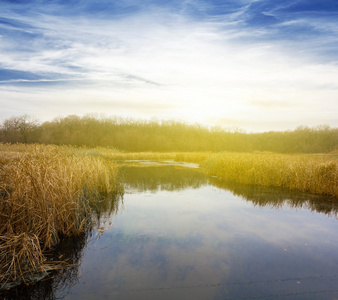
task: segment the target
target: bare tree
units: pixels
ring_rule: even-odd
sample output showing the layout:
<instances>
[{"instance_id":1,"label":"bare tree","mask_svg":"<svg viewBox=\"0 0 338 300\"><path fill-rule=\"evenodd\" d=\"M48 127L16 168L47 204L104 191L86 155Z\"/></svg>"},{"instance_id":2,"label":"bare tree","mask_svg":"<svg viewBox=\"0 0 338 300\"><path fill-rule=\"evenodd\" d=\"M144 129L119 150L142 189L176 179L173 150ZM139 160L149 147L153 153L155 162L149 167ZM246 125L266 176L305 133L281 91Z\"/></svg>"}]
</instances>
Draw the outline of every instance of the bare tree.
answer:
<instances>
[{"instance_id":1,"label":"bare tree","mask_svg":"<svg viewBox=\"0 0 338 300\"><path fill-rule=\"evenodd\" d=\"M6 142L19 142L28 143L31 136L33 132L37 129L39 124L37 120L27 115L23 115L18 117L13 117L4 121L1 127L1 130Z\"/></svg>"}]
</instances>

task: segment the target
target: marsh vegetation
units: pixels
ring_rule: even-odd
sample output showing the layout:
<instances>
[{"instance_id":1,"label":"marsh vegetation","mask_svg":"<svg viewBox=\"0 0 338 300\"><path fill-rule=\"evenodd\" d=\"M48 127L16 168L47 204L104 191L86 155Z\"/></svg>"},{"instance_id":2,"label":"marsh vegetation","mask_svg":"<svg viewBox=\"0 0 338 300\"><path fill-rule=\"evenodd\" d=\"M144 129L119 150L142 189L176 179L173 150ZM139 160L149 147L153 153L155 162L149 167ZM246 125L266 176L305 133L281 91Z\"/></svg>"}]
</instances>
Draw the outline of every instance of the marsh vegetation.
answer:
<instances>
[{"instance_id":1,"label":"marsh vegetation","mask_svg":"<svg viewBox=\"0 0 338 300\"><path fill-rule=\"evenodd\" d=\"M268 153L255 154L247 153L223 153L212 155L202 162L202 167L210 174L219 177L220 179L233 181L246 184L266 186L273 186L310 193L324 195L338 198L338 159L330 157L324 156L288 155Z\"/></svg>"},{"instance_id":2,"label":"marsh vegetation","mask_svg":"<svg viewBox=\"0 0 338 300\"><path fill-rule=\"evenodd\" d=\"M0 217L0 282L3 284L9 281L27 281L33 274L44 272L55 267L48 262L43 252L57 245L63 237L76 236L89 230L93 225L94 218L93 213L106 210L115 205L116 197L123 192L118 180L117 169L115 164L96 156L73 155L71 148L39 145L2 145L0 153L1 158L0 173Z\"/></svg>"}]
</instances>

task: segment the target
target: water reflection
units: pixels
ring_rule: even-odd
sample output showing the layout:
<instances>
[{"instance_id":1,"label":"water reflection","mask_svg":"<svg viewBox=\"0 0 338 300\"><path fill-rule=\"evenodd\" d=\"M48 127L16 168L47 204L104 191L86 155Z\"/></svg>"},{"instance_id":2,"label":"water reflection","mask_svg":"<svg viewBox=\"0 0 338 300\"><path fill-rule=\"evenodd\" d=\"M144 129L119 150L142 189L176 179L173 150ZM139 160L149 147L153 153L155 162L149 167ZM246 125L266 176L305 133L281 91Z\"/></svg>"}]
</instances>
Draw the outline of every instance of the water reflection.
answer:
<instances>
[{"instance_id":1,"label":"water reflection","mask_svg":"<svg viewBox=\"0 0 338 300\"><path fill-rule=\"evenodd\" d=\"M173 167L148 167L141 168L126 168L123 173L126 187L125 202L125 209L114 217L112 227L103 235L98 243L88 248L82 266L88 272L80 279L83 284L75 285L65 299L192 299L332 299L338 292L335 287L338 283L338 246L335 237L337 233L337 221L322 214L311 213L304 205L310 199L302 194L290 193L283 191L221 183L215 178L207 178L202 174L192 170ZM293 206L306 208L295 210ZM333 210L325 207L325 213Z\"/></svg>"},{"instance_id":2,"label":"water reflection","mask_svg":"<svg viewBox=\"0 0 338 300\"><path fill-rule=\"evenodd\" d=\"M334 217L338 217L338 200L333 198L309 194L277 188L248 185L232 182L227 182L219 180L216 178L210 178L209 183L219 188L231 191L234 195L239 196L257 206L264 207L269 207L278 209L287 206L291 208L305 208L315 212L327 214L329 216Z\"/></svg>"},{"instance_id":3,"label":"water reflection","mask_svg":"<svg viewBox=\"0 0 338 300\"><path fill-rule=\"evenodd\" d=\"M96 232L89 228L87 231L74 237L69 237L61 238L61 242L56 247L45 254L49 263L55 263L61 267L56 270L51 272L43 280L33 283L20 285L10 289L0 291L0 299L5 300L49 300L60 299L55 295L58 293L63 293L67 294L68 290L79 282L80 271L79 270L85 250L89 243L96 239ZM121 205L121 194L108 196L110 198L100 198L101 206L95 208L92 214L92 220L95 228L101 226L106 226L112 215L116 214Z\"/></svg>"},{"instance_id":4,"label":"water reflection","mask_svg":"<svg viewBox=\"0 0 338 300\"><path fill-rule=\"evenodd\" d=\"M216 178L208 177L199 170L181 167L165 166L140 166L138 167L127 167L123 168L122 173L124 177L124 182L127 190L131 192L136 191L140 192L149 191L154 192L162 190L169 191L180 190L190 188L195 189L208 184L218 188L230 191L236 196L238 196L260 207L269 207L277 209L286 206L293 208L306 208L316 212L323 213L333 217L338 217L338 200L333 198L314 195L283 189L242 184L234 182L228 182L222 181Z\"/></svg>"},{"instance_id":5,"label":"water reflection","mask_svg":"<svg viewBox=\"0 0 338 300\"><path fill-rule=\"evenodd\" d=\"M41 300L45 299L49 300L56 299L55 292L65 290L78 283L78 279L79 267L85 246L86 246L88 239L88 233L86 233L73 238L63 239L56 249L47 254L48 258L55 261L58 260L63 260L68 262L69 266L53 272L49 274L49 276L42 280L36 283L27 285L20 285L8 291L2 291L0 294L0 298L6 300L22 299L25 300Z\"/></svg>"},{"instance_id":6,"label":"water reflection","mask_svg":"<svg viewBox=\"0 0 338 300\"><path fill-rule=\"evenodd\" d=\"M126 189L130 191L135 190L140 192L147 191L155 192L161 190L170 191L181 190L188 188L197 188L208 183L208 178L200 171L201 170L181 167L165 166L157 165L159 166L146 166L142 165L138 167L123 167L121 171Z\"/></svg>"}]
</instances>

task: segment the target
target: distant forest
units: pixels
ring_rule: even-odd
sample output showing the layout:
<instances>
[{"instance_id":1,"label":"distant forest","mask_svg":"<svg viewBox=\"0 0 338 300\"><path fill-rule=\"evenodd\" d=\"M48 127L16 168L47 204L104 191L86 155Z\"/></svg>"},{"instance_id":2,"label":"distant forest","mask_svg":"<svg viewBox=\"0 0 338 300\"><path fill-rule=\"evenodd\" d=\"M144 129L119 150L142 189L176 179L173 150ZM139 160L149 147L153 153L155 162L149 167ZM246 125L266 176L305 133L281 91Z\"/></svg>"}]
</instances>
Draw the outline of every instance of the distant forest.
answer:
<instances>
[{"instance_id":1,"label":"distant forest","mask_svg":"<svg viewBox=\"0 0 338 300\"><path fill-rule=\"evenodd\" d=\"M25 115L8 119L0 123L0 142L9 143L33 143L95 147L107 147L130 152L152 151L156 152L189 151L210 151L214 152L229 151L243 152L266 151L285 153L327 153L338 149L338 128L331 128L327 126L320 126L313 128L303 126L291 131L272 131L261 133L247 133L237 130L228 130L217 127L210 128L196 124L192 125L183 122L171 121L141 121L129 119L88 116L81 117L72 115L41 123L29 116Z\"/></svg>"}]
</instances>

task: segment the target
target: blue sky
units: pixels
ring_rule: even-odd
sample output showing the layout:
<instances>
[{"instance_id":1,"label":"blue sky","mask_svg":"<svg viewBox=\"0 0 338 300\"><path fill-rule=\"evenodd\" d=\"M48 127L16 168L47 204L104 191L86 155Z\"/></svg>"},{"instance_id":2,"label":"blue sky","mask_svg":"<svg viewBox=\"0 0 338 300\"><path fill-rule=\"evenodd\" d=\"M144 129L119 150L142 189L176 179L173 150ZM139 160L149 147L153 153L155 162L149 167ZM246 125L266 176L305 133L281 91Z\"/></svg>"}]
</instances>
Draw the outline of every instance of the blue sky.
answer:
<instances>
[{"instance_id":1,"label":"blue sky","mask_svg":"<svg viewBox=\"0 0 338 300\"><path fill-rule=\"evenodd\" d=\"M300 125L312 126L327 124L333 127L338 127L338 2L334 0L264 0L214 1L192 0L183 1L127 0L122 1L96 0L59 0L51 1L1 0L0 5L0 100L1 110L0 121L13 116L29 114L43 121L71 114L99 114L150 119L173 119L254 131L280 130L293 129Z\"/></svg>"}]
</instances>

